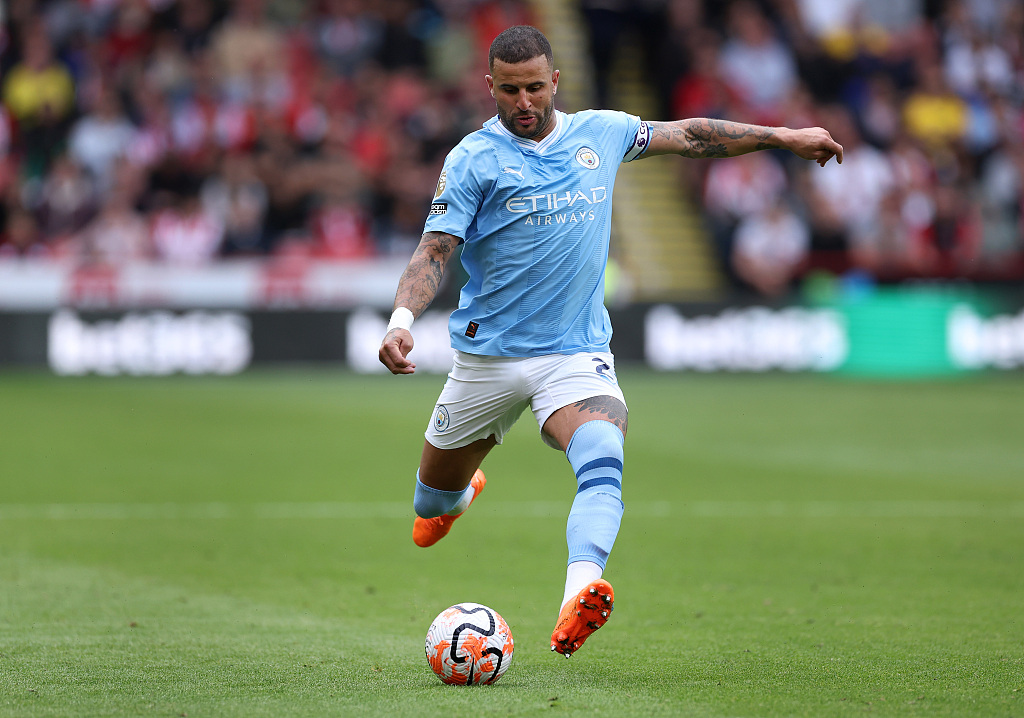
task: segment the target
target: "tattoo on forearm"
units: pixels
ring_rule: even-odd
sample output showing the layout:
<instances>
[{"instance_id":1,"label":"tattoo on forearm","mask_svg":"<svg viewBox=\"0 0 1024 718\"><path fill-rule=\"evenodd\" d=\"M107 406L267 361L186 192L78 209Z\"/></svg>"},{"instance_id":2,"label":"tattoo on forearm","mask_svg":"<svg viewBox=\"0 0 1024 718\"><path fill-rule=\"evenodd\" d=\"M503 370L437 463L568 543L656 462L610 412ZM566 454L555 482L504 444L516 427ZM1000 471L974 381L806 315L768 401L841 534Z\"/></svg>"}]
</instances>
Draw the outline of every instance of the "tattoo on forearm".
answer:
<instances>
[{"instance_id":1,"label":"tattoo on forearm","mask_svg":"<svg viewBox=\"0 0 1024 718\"><path fill-rule=\"evenodd\" d=\"M599 414L619 428L625 436L628 426L628 413L624 404L613 397L605 395L593 397L574 403L573 406L580 412L587 412L591 414Z\"/></svg>"},{"instance_id":2,"label":"tattoo on forearm","mask_svg":"<svg viewBox=\"0 0 1024 718\"><path fill-rule=\"evenodd\" d=\"M443 232L427 232L423 236L400 280L395 302L396 306L405 306L417 316L428 306L437 294L447 262L454 248L459 243L457 238Z\"/></svg>"},{"instance_id":3,"label":"tattoo on forearm","mask_svg":"<svg viewBox=\"0 0 1024 718\"><path fill-rule=\"evenodd\" d=\"M651 122L649 125L651 130L652 140L664 140L672 145L676 145L681 148L689 144L685 130L677 123Z\"/></svg>"},{"instance_id":4,"label":"tattoo on forearm","mask_svg":"<svg viewBox=\"0 0 1024 718\"><path fill-rule=\"evenodd\" d=\"M650 123L653 138L662 138L675 146L675 151L684 156L692 158L713 158L733 156L756 150L770 149L779 147L775 138L775 130L771 128L713 119L698 118L669 123Z\"/></svg>"}]
</instances>

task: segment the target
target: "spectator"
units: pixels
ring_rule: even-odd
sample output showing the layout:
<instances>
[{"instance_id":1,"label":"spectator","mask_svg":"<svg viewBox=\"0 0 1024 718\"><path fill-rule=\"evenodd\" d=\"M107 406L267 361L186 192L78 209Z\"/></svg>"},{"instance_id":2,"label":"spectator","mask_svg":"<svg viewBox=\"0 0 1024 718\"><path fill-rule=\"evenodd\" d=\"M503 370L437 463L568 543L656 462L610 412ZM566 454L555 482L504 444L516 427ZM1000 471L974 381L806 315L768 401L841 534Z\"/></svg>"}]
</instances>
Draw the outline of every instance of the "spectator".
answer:
<instances>
[{"instance_id":1,"label":"spectator","mask_svg":"<svg viewBox=\"0 0 1024 718\"><path fill-rule=\"evenodd\" d=\"M742 286L745 281L734 274L734 235L738 224L748 217L763 213L779 202L787 186L786 174L777 160L768 153L752 153L722 162L713 163L707 174L703 199L717 256L721 268L735 284Z\"/></svg>"},{"instance_id":2,"label":"spectator","mask_svg":"<svg viewBox=\"0 0 1024 718\"><path fill-rule=\"evenodd\" d=\"M381 40L382 31L380 19L374 15L366 12L360 0L326 0L325 15L316 17L309 31L313 34L316 47L332 71L344 77L352 77L376 52Z\"/></svg>"},{"instance_id":3,"label":"spectator","mask_svg":"<svg viewBox=\"0 0 1024 718\"><path fill-rule=\"evenodd\" d=\"M138 72L152 48L153 38L151 30L152 12L147 0L121 0L114 11L114 18L110 28L106 33L103 49L103 65L124 82L132 75Z\"/></svg>"},{"instance_id":4,"label":"spectator","mask_svg":"<svg viewBox=\"0 0 1024 718\"><path fill-rule=\"evenodd\" d=\"M314 254L323 258L344 260L369 258L375 254L374 245L370 235L370 222L363 207L351 197L345 197L335 193L328 193L322 207L313 213L311 227L314 244Z\"/></svg>"},{"instance_id":5,"label":"spectator","mask_svg":"<svg viewBox=\"0 0 1024 718\"><path fill-rule=\"evenodd\" d=\"M171 102L179 102L186 99L190 90L192 72L188 55L178 33L171 30L162 30L155 35L153 41L153 49L146 59L143 77L149 95Z\"/></svg>"},{"instance_id":6,"label":"spectator","mask_svg":"<svg viewBox=\"0 0 1024 718\"><path fill-rule=\"evenodd\" d=\"M940 65L922 59L918 67L918 84L906 101L903 112L905 125L912 136L937 149L963 138L967 129L968 111L966 102L952 91L947 84Z\"/></svg>"},{"instance_id":7,"label":"spectator","mask_svg":"<svg viewBox=\"0 0 1024 718\"><path fill-rule=\"evenodd\" d=\"M102 88L93 111L80 119L73 127L70 135L69 150L72 158L90 172L101 193L105 193L110 186L112 169L116 160L124 156L135 135L135 128L124 113L119 99L112 87Z\"/></svg>"},{"instance_id":8,"label":"spectator","mask_svg":"<svg viewBox=\"0 0 1024 718\"><path fill-rule=\"evenodd\" d=\"M977 93L990 90L1000 94L1007 94L1012 91L1015 77L1012 61L1006 50L990 37L985 37L978 29L968 25L959 27L959 33L947 32L946 37L945 59L943 69L948 86L963 97L969 97Z\"/></svg>"},{"instance_id":9,"label":"spectator","mask_svg":"<svg viewBox=\"0 0 1024 718\"><path fill-rule=\"evenodd\" d=\"M111 192L97 216L84 230L80 239L80 251L82 259L88 263L115 266L150 259L153 255L149 229L143 216L135 210L131 203L130 196L120 192Z\"/></svg>"},{"instance_id":10,"label":"spectator","mask_svg":"<svg viewBox=\"0 0 1024 718\"><path fill-rule=\"evenodd\" d=\"M140 80L135 87L133 97L134 109L139 124L135 131L131 144L126 148L125 156L131 164L147 170L160 164L172 150L173 143L171 110L165 95L155 89L145 80Z\"/></svg>"},{"instance_id":11,"label":"spectator","mask_svg":"<svg viewBox=\"0 0 1024 718\"><path fill-rule=\"evenodd\" d=\"M380 28L380 40L376 47L374 58L378 65L386 71L392 71L424 68L427 63L427 54L424 39L419 31L423 10L419 8L410 0L381 0L378 5L378 12L383 22Z\"/></svg>"},{"instance_id":12,"label":"spectator","mask_svg":"<svg viewBox=\"0 0 1024 718\"><path fill-rule=\"evenodd\" d=\"M478 55L478 50L472 28L462 21L468 4L461 0L443 0L436 5L441 15L439 26L432 32L427 40L426 49L429 59L429 76L446 86L457 85L461 77L468 73L476 74Z\"/></svg>"},{"instance_id":13,"label":"spectator","mask_svg":"<svg viewBox=\"0 0 1024 718\"><path fill-rule=\"evenodd\" d=\"M712 53L717 59L717 48L719 44L716 34L708 29L706 14L702 0L667 0L663 13L664 28L661 34L661 44L658 50L657 60L663 80L656 89L671 102L680 78L692 72L695 52L710 43L714 46ZM671 112L671 103L667 109ZM717 64L716 58L713 64Z\"/></svg>"},{"instance_id":14,"label":"spectator","mask_svg":"<svg viewBox=\"0 0 1024 718\"><path fill-rule=\"evenodd\" d=\"M928 157L905 132L895 136L887 155L893 174L893 189L883 195L879 203L878 212L867 218L860 230L852 235L850 250L852 263L879 278L896 279L908 276L924 276L929 271L925 237L935 218L935 171Z\"/></svg>"},{"instance_id":15,"label":"spectator","mask_svg":"<svg viewBox=\"0 0 1024 718\"><path fill-rule=\"evenodd\" d=\"M977 268L981 236L980 216L977 207L963 186L941 185L936 190L936 209L934 222L924 235L925 245L923 249L925 269L930 274L946 277L968 274Z\"/></svg>"},{"instance_id":16,"label":"spectator","mask_svg":"<svg viewBox=\"0 0 1024 718\"><path fill-rule=\"evenodd\" d=\"M741 220L736 230L732 259L736 274L765 298L778 298L784 296L793 281L800 273L807 259L810 242L809 230L803 220L790 210L781 199L766 209L748 216Z\"/></svg>"},{"instance_id":17,"label":"spectator","mask_svg":"<svg viewBox=\"0 0 1024 718\"><path fill-rule=\"evenodd\" d=\"M21 207L17 207L7 213L7 218L3 233L0 237L0 257L9 258L45 258L50 256L50 251L43 241L37 222L30 212Z\"/></svg>"},{"instance_id":18,"label":"spectator","mask_svg":"<svg viewBox=\"0 0 1024 718\"><path fill-rule=\"evenodd\" d=\"M823 123L833 128L833 136L844 145L844 161L838 174L828 166L821 168L821 173L805 173L805 204L808 209L812 230L812 247L817 250L834 251L846 251L852 242L859 242L861 235L872 232L882 199L894 188L893 168L889 159L882 151L863 142L849 112L844 108L836 106L828 109Z\"/></svg>"},{"instance_id":19,"label":"spectator","mask_svg":"<svg viewBox=\"0 0 1024 718\"><path fill-rule=\"evenodd\" d=\"M269 238L265 230L265 221L268 205L268 195L267 188L257 175L255 163L250 154L241 152L227 153L221 163L221 172L206 179L200 192L205 213L224 228L224 238L221 252L225 255L258 255L267 253L269 249Z\"/></svg>"},{"instance_id":20,"label":"spectator","mask_svg":"<svg viewBox=\"0 0 1024 718\"><path fill-rule=\"evenodd\" d=\"M24 59L12 67L3 82L3 101L20 127L24 130L48 123L57 123L69 117L74 108L75 93L73 80L66 66L54 58L53 49L44 25L37 21L31 26L24 39Z\"/></svg>"},{"instance_id":21,"label":"spectator","mask_svg":"<svg viewBox=\"0 0 1024 718\"><path fill-rule=\"evenodd\" d=\"M716 35L704 30L689 51L690 55L689 68L675 83L671 100L671 116L680 118L691 117L725 117L729 108L737 105L739 98L727 82L723 80L718 61L720 44Z\"/></svg>"},{"instance_id":22,"label":"spectator","mask_svg":"<svg viewBox=\"0 0 1024 718\"><path fill-rule=\"evenodd\" d=\"M848 35L855 26L860 16L862 0L831 0L825 3L818 0L796 0L796 5L803 28L819 42L826 45L832 40L841 36Z\"/></svg>"},{"instance_id":23,"label":"spectator","mask_svg":"<svg viewBox=\"0 0 1024 718\"><path fill-rule=\"evenodd\" d=\"M220 249L224 231L223 225L203 209L197 189L193 189L179 196L174 206L161 211L155 216L152 226L152 241L158 258L171 264L196 267L208 264L216 257Z\"/></svg>"},{"instance_id":24,"label":"spectator","mask_svg":"<svg viewBox=\"0 0 1024 718\"><path fill-rule=\"evenodd\" d=\"M269 22L266 16L264 0L232 0L230 12L212 38L212 68L218 81L220 91L229 99L242 102L249 102L268 92L274 92L274 86L284 82L286 47L285 39L281 30L278 26Z\"/></svg>"},{"instance_id":25,"label":"spectator","mask_svg":"<svg viewBox=\"0 0 1024 718\"><path fill-rule=\"evenodd\" d=\"M882 198L876 214L870 221L865 223L863 229L851 238L850 254L851 262L856 268L865 270L872 276L885 280L924 275L928 271L929 263L925 236L934 216L934 205L929 195L926 206L919 207L903 199L900 193L892 192Z\"/></svg>"},{"instance_id":26,"label":"spectator","mask_svg":"<svg viewBox=\"0 0 1024 718\"><path fill-rule=\"evenodd\" d=\"M217 9L221 7L223 3L206 0L177 0L170 10L168 24L175 36L180 39L182 47L188 56L193 58L203 53L209 48L213 31L219 19Z\"/></svg>"},{"instance_id":27,"label":"spectator","mask_svg":"<svg viewBox=\"0 0 1024 718\"><path fill-rule=\"evenodd\" d=\"M466 21L475 37L479 60L486 60L491 42L501 32L513 25L537 25L531 3L527 0L481 0L472 4ZM614 4L617 0L609 0Z\"/></svg>"},{"instance_id":28,"label":"spectator","mask_svg":"<svg viewBox=\"0 0 1024 718\"><path fill-rule=\"evenodd\" d=\"M1008 143L997 149L985 162L978 187L981 209L982 232L979 261L985 271L996 276L1004 276L1020 269L1024 254L1024 231L1021 226L1024 215L1024 142Z\"/></svg>"},{"instance_id":29,"label":"spectator","mask_svg":"<svg viewBox=\"0 0 1024 718\"><path fill-rule=\"evenodd\" d=\"M876 147L889 148L894 146L897 136L902 130L903 126L901 94L890 74L879 71L867 78L863 84L863 92L858 99L856 110L856 116L859 131L865 140Z\"/></svg>"},{"instance_id":30,"label":"spectator","mask_svg":"<svg viewBox=\"0 0 1024 718\"><path fill-rule=\"evenodd\" d=\"M51 170L39 187L38 202L33 208L38 219L40 229L44 235L54 240L65 239L81 230L94 214L97 206L97 196L94 184L81 168L66 155L61 155L54 160Z\"/></svg>"},{"instance_id":31,"label":"spectator","mask_svg":"<svg viewBox=\"0 0 1024 718\"><path fill-rule=\"evenodd\" d=\"M214 129L215 119L219 105L218 94L210 55L203 54L196 57L191 64L191 90L187 97L172 106L169 126L174 154L187 164L191 164L201 157L215 152Z\"/></svg>"},{"instance_id":32,"label":"spectator","mask_svg":"<svg viewBox=\"0 0 1024 718\"><path fill-rule=\"evenodd\" d=\"M798 82L796 63L792 52L777 37L771 24L756 4L750 0L739 0L730 7L729 35L721 50L720 65L722 75L742 100L755 114L755 120L775 125L780 107Z\"/></svg>"},{"instance_id":33,"label":"spectator","mask_svg":"<svg viewBox=\"0 0 1024 718\"><path fill-rule=\"evenodd\" d=\"M25 162L29 175L38 176L46 171L52 156L61 151L63 137L74 110L75 88L72 77L65 65L55 59L51 42L41 21L34 21L23 38L24 58L14 65L3 80L2 89L3 102L15 122L18 139L26 151Z\"/></svg>"},{"instance_id":34,"label":"spectator","mask_svg":"<svg viewBox=\"0 0 1024 718\"><path fill-rule=\"evenodd\" d=\"M377 199L379 207L387 211L377 218L375 233L381 253L397 256L410 256L422 235L422 219L428 210L436 177L433 172L407 158L399 158L389 168L387 172L382 175Z\"/></svg>"}]
</instances>

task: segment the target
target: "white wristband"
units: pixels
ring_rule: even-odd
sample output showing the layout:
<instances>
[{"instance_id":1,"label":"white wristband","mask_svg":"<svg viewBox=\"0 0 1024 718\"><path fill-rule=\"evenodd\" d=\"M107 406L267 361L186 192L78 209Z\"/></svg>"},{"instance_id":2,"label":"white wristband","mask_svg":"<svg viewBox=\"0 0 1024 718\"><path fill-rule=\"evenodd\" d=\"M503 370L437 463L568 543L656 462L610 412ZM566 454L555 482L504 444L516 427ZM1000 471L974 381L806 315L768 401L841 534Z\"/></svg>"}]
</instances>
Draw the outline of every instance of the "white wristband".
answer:
<instances>
[{"instance_id":1,"label":"white wristband","mask_svg":"<svg viewBox=\"0 0 1024 718\"><path fill-rule=\"evenodd\" d=\"M410 330L415 318L411 310L404 307L399 307L394 310L387 328L386 333L396 328Z\"/></svg>"}]
</instances>

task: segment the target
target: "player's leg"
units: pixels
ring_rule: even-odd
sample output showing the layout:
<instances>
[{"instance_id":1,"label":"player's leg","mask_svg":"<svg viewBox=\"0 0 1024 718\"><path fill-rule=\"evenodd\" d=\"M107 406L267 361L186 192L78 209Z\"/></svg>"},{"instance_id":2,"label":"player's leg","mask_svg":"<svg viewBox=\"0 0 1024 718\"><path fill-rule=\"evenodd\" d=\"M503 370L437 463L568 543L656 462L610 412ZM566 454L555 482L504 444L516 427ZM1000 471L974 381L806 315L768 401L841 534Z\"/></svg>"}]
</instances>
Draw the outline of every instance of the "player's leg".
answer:
<instances>
[{"instance_id":1,"label":"player's leg","mask_svg":"<svg viewBox=\"0 0 1024 718\"><path fill-rule=\"evenodd\" d=\"M425 441L417 478L414 500L414 507L417 517L414 522L413 535L414 542L421 547L431 546L448 534L454 521L464 512L483 490L487 480L479 468L486 455L497 443L495 437L491 436L458 448L440 449Z\"/></svg>"},{"instance_id":2,"label":"player's leg","mask_svg":"<svg viewBox=\"0 0 1024 718\"><path fill-rule=\"evenodd\" d=\"M619 529L624 506L621 493L626 406L615 397L604 395L582 400L555 412L545 425L544 431L563 447L576 476L577 490L568 519L566 532L569 555L561 610L551 640L551 648L568 657L579 648L592 632L605 624L614 608L614 594L611 584L601 577Z\"/></svg>"},{"instance_id":3,"label":"player's leg","mask_svg":"<svg viewBox=\"0 0 1024 718\"><path fill-rule=\"evenodd\" d=\"M486 480L479 468L485 457L517 420L528 402L519 390L518 363L491 357L476 357L457 352L454 366L434 408L433 416L425 434L425 442L417 475L414 505L417 516L414 522L413 537L416 544L423 547L432 545L448 534L454 520L461 515L483 490Z\"/></svg>"},{"instance_id":4,"label":"player's leg","mask_svg":"<svg viewBox=\"0 0 1024 718\"><path fill-rule=\"evenodd\" d=\"M617 534L623 511L621 491L624 439L627 428L627 409L615 377L613 358L608 354L586 355L570 357L553 372L544 389L535 399L534 408L545 442L564 451L576 477L577 491L567 523L568 564L561 611L552 636L552 648L568 656L577 649L592 632L604 624L612 610L614 595L610 584L601 578Z\"/></svg>"},{"instance_id":5,"label":"player's leg","mask_svg":"<svg viewBox=\"0 0 1024 718\"><path fill-rule=\"evenodd\" d=\"M439 448L425 440L419 466L418 477L420 482L433 489L446 492L461 492L468 486L473 475L479 468L486 456L497 443L493 435L472 442L465 446L454 448Z\"/></svg>"},{"instance_id":6,"label":"player's leg","mask_svg":"<svg viewBox=\"0 0 1024 718\"><path fill-rule=\"evenodd\" d=\"M577 490L567 521L567 540L570 567L580 561L583 565L568 570L563 604L581 588L601 575L616 539L624 508L622 497L622 479L624 463L624 442L627 425L625 405L614 396L602 395L578 401L557 410L545 424L543 431L562 447L575 474Z\"/></svg>"}]
</instances>

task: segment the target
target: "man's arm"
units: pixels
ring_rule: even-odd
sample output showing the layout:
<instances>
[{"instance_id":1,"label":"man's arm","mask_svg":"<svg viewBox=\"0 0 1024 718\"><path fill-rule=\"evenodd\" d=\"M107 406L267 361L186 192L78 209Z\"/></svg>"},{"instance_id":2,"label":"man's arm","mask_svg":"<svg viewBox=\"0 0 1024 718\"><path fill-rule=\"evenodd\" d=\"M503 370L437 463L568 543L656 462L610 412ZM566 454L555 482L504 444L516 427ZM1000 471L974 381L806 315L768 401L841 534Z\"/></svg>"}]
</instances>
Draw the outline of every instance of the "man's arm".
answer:
<instances>
[{"instance_id":1,"label":"man's arm","mask_svg":"<svg viewBox=\"0 0 1024 718\"><path fill-rule=\"evenodd\" d=\"M404 307L417 317L426 309L436 296L447 264L455 248L460 242L459 238L443 232L425 232L399 282L394 308ZM412 374L416 365L407 358L414 345L411 333L407 328L396 327L388 331L379 350L379 360L394 374Z\"/></svg>"},{"instance_id":2,"label":"man's arm","mask_svg":"<svg viewBox=\"0 0 1024 718\"><path fill-rule=\"evenodd\" d=\"M694 118L670 122L650 122L651 137L648 149L640 158L657 155L676 154L691 158L711 158L730 157L766 149L786 149L804 159L817 161L823 167L832 156L842 163L843 149L824 128L793 129L782 127L765 127L715 119Z\"/></svg>"}]
</instances>

